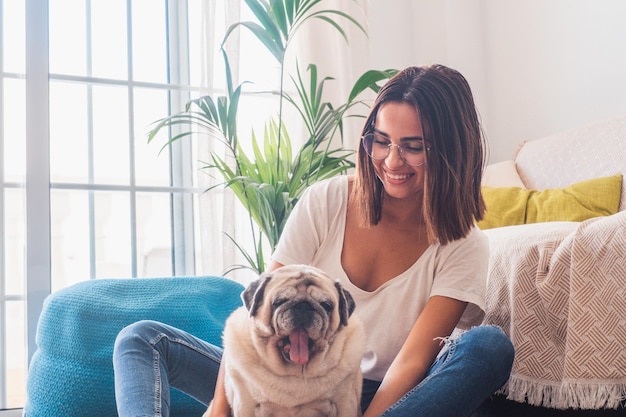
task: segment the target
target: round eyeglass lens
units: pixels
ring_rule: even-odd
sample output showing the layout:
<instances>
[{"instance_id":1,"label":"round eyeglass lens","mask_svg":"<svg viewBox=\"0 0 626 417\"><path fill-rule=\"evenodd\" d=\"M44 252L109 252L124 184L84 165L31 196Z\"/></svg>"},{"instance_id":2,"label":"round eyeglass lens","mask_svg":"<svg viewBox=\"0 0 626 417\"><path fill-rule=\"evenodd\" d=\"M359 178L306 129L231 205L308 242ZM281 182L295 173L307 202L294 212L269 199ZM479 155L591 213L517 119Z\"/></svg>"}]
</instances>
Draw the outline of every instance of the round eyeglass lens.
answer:
<instances>
[{"instance_id":1,"label":"round eyeglass lens","mask_svg":"<svg viewBox=\"0 0 626 417\"><path fill-rule=\"evenodd\" d=\"M425 148L422 141L415 141L415 143L409 143L401 145L392 144L386 137L371 133L363 136L362 141L363 146L366 152L372 159L377 160L385 159L389 156L392 147L397 147L401 158L406 163L411 166L421 166L425 161Z\"/></svg>"}]
</instances>

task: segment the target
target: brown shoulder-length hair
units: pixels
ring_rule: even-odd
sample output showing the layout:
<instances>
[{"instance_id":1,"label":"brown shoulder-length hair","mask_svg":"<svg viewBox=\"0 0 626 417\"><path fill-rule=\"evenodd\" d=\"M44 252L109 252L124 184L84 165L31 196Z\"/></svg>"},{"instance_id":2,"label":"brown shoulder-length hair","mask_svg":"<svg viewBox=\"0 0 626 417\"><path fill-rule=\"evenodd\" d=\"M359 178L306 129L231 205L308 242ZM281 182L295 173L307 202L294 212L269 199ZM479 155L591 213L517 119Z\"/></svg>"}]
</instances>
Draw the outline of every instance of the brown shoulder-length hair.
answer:
<instances>
[{"instance_id":1,"label":"brown shoulder-length hair","mask_svg":"<svg viewBox=\"0 0 626 417\"><path fill-rule=\"evenodd\" d=\"M486 158L486 146L470 87L465 78L457 71L441 65L422 67L409 67L400 72L387 82L380 90L364 126L362 134L370 132L375 126L378 110L387 102L407 103L414 106L420 117L425 141L430 149L426 153L423 213L429 237L443 244L465 237L477 221L483 218L485 207L481 192L481 180ZM376 176L372 162L363 147L358 147L355 177L351 201L359 206L363 224L369 228L381 220L384 190L382 183Z\"/></svg>"}]
</instances>

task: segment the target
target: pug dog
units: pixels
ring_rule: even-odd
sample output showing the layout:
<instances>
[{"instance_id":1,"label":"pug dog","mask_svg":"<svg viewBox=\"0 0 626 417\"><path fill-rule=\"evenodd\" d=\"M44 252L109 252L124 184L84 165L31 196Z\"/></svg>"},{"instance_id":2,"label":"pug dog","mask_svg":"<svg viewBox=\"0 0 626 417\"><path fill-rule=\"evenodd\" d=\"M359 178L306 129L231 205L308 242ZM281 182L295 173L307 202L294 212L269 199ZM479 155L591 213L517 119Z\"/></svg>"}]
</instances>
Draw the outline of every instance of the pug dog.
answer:
<instances>
[{"instance_id":1,"label":"pug dog","mask_svg":"<svg viewBox=\"0 0 626 417\"><path fill-rule=\"evenodd\" d=\"M354 314L355 303L349 292L319 269L303 265L289 265L262 275L245 289L242 295L244 305L233 312L226 322L224 333L224 361L226 395L235 417L361 417L360 404L362 381L360 364L364 349L364 332L362 324ZM204 416L210 415L210 407Z\"/></svg>"}]
</instances>

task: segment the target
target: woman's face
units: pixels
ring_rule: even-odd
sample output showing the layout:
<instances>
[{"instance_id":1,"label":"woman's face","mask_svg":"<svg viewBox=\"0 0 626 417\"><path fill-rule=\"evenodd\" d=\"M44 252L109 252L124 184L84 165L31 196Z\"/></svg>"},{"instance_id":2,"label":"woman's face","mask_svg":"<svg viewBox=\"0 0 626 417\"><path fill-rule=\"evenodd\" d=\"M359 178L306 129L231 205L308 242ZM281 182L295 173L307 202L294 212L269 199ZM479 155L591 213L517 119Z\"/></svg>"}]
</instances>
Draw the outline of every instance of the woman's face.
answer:
<instances>
[{"instance_id":1,"label":"woman's face","mask_svg":"<svg viewBox=\"0 0 626 417\"><path fill-rule=\"evenodd\" d=\"M418 114L414 107L406 103L394 102L389 102L382 105L377 114L374 131L376 136L375 140L381 150L385 144L392 144L387 157L383 159L371 159L376 173L382 183L387 194L391 197L401 199L412 197L423 192L425 173L425 145L421 122ZM411 166L407 161L415 165L422 159L424 161L420 166ZM400 156L401 148L393 145L401 145L404 159Z\"/></svg>"}]
</instances>

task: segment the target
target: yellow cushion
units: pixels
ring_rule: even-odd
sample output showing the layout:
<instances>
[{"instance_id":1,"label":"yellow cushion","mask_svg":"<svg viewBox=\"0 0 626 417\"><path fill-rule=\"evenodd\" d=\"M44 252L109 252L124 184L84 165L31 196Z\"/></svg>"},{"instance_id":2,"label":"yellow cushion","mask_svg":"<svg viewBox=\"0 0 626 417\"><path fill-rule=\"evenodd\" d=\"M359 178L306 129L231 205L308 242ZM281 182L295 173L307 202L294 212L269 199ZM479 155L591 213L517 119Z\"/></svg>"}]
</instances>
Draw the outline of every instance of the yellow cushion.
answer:
<instances>
[{"instance_id":1,"label":"yellow cushion","mask_svg":"<svg viewBox=\"0 0 626 417\"><path fill-rule=\"evenodd\" d=\"M556 221L582 221L590 218L615 214L618 210L621 196L622 174L583 181L561 189L531 190L526 190L516 187L482 187L483 196L487 209L483 220L477 223L481 229L523 224Z\"/></svg>"}]
</instances>

